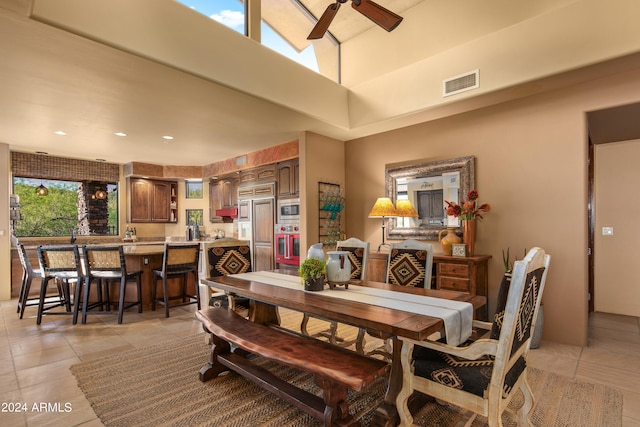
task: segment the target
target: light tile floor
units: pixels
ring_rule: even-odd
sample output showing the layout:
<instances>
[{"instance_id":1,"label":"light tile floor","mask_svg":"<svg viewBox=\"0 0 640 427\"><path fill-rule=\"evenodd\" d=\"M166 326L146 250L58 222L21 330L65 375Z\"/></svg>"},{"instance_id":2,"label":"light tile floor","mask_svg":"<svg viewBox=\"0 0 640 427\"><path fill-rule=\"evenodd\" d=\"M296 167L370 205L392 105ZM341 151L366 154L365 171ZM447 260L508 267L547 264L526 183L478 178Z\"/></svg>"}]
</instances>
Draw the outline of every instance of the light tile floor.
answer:
<instances>
[{"instance_id":1,"label":"light tile floor","mask_svg":"<svg viewBox=\"0 0 640 427\"><path fill-rule=\"evenodd\" d=\"M201 332L201 325L194 317L195 306L172 308L170 318L164 319L162 311L145 311L141 315L132 310L125 313L123 325L118 325L114 316L98 315L89 316L87 325L72 325L69 316L46 316L41 326L35 325L35 308L28 308L22 321L16 314L16 300L0 302L0 426L102 426L77 384L68 367L76 363ZM587 381L599 383L622 390L624 396L623 427L640 427L640 318L597 313L590 317L590 346L581 348L543 341L539 349L530 351L529 360L531 366Z\"/></svg>"}]
</instances>

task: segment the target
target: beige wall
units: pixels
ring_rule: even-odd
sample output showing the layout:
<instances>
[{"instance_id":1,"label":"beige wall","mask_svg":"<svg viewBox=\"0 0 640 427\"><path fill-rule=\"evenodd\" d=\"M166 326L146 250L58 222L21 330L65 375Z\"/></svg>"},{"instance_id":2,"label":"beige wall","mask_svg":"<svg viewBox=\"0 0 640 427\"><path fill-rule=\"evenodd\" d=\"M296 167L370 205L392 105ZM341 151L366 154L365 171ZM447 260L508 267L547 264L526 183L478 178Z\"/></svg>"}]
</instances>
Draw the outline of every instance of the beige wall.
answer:
<instances>
[{"instance_id":1,"label":"beige wall","mask_svg":"<svg viewBox=\"0 0 640 427\"><path fill-rule=\"evenodd\" d=\"M305 132L300 135L299 141L300 145L300 197L302 206L301 221L301 255L305 258L309 245L319 242L319 199L318 182L326 182L340 185L344 190L345 184L345 157L344 142L309 132ZM343 217L347 214L345 210L342 215ZM346 199L351 196L347 192Z\"/></svg>"},{"instance_id":2,"label":"beige wall","mask_svg":"<svg viewBox=\"0 0 640 427\"><path fill-rule=\"evenodd\" d=\"M640 208L640 198L636 197L640 173L638 162L640 155L640 140L595 145L595 213L594 260L595 310L633 316L640 316L640 280L635 269L630 267L635 265L640 257L640 229L637 225ZM602 235L602 227L613 227L613 235Z\"/></svg>"},{"instance_id":3,"label":"beige wall","mask_svg":"<svg viewBox=\"0 0 640 427\"><path fill-rule=\"evenodd\" d=\"M10 230L9 211L9 197L12 187L10 169L10 153L8 144L0 143L0 176L5 177L0 182L0 283L5 285L0 285L0 301L10 299L11 287L10 288L11 276Z\"/></svg>"},{"instance_id":4,"label":"beige wall","mask_svg":"<svg viewBox=\"0 0 640 427\"><path fill-rule=\"evenodd\" d=\"M478 225L476 253L493 255L490 265L490 312L494 309L497 290L502 272L501 249L510 247L513 254L521 254L525 247L540 246L553 256L544 298L545 327L544 339L581 346L587 343L587 231L586 212L587 190L587 140L585 112L636 101L640 88L640 81L635 73L629 72L579 85L560 91L534 96L511 102L352 141L346 142L347 224L348 234L370 241L373 248L381 241L379 220L367 219L367 215L376 198L384 194L384 168L386 164L416 159L437 159L471 155L476 156L476 184L482 202L492 203L493 211Z\"/></svg>"}]
</instances>

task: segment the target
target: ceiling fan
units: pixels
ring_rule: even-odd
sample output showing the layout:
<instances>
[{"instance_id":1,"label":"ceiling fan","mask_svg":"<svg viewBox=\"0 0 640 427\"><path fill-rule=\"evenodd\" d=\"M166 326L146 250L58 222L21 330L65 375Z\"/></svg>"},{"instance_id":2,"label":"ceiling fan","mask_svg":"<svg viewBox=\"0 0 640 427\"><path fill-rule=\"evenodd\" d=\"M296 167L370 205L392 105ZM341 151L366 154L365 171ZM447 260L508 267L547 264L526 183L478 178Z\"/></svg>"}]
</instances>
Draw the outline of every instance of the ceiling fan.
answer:
<instances>
[{"instance_id":1,"label":"ceiling fan","mask_svg":"<svg viewBox=\"0 0 640 427\"><path fill-rule=\"evenodd\" d=\"M352 7L356 10L375 23L389 32L396 28L404 18L369 0L351 0ZM337 0L336 2L329 5L324 12L316 24L307 38L310 40L319 39L323 37L341 5L341 3L345 3L349 0Z\"/></svg>"}]
</instances>

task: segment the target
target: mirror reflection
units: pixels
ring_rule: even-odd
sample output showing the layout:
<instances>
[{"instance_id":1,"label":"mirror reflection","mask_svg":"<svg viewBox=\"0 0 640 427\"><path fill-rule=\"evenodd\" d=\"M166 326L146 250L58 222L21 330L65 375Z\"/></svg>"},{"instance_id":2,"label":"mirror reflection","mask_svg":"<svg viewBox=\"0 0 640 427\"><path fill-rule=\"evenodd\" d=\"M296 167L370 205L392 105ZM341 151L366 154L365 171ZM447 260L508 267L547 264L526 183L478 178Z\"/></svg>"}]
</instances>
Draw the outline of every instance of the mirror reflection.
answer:
<instances>
[{"instance_id":1,"label":"mirror reflection","mask_svg":"<svg viewBox=\"0 0 640 427\"><path fill-rule=\"evenodd\" d=\"M458 220L445 214L446 201L460 202L471 189L475 188L474 163L474 156L468 156L459 158L428 162L424 162L394 167L387 167L386 176L387 196L394 201L409 199L418 213L418 218L392 218L388 220L387 235L390 239L405 239L409 238L437 240L437 235L440 230L448 226L459 226Z\"/></svg>"}]
</instances>

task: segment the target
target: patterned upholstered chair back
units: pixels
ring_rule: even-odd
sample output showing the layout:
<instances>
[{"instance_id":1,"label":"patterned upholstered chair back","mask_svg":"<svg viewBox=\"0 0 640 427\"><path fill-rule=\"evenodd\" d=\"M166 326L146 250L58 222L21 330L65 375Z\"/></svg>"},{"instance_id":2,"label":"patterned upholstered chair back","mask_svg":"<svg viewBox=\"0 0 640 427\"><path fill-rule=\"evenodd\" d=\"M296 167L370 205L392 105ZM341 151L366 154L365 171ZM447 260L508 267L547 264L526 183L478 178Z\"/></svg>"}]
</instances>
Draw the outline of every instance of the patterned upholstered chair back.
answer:
<instances>
[{"instance_id":1,"label":"patterned upholstered chair back","mask_svg":"<svg viewBox=\"0 0 640 427\"><path fill-rule=\"evenodd\" d=\"M410 239L399 243L392 243L390 246L390 252L387 270L387 283L404 286L422 287L431 288L431 283L433 259L433 245L419 242L415 240Z\"/></svg>"},{"instance_id":2,"label":"patterned upholstered chair back","mask_svg":"<svg viewBox=\"0 0 640 427\"><path fill-rule=\"evenodd\" d=\"M238 274L252 271L251 254L249 242L232 238L222 238L206 244L204 250L204 266L206 273L206 277L218 277L233 274ZM204 299L207 303L215 306L229 304L233 310L238 302L240 306L248 305L248 300L230 295L209 286L203 282L200 287Z\"/></svg>"},{"instance_id":3,"label":"patterned upholstered chair back","mask_svg":"<svg viewBox=\"0 0 640 427\"><path fill-rule=\"evenodd\" d=\"M206 258L206 271L208 277L218 277L233 274L239 274L251 271L251 251L248 242L230 238L225 239L220 239L214 242L207 244L205 248Z\"/></svg>"},{"instance_id":4,"label":"patterned upholstered chair back","mask_svg":"<svg viewBox=\"0 0 640 427\"><path fill-rule=\"evenodd\" d=\"M370 246L369 242L365 242L355 238L350 238L346 240L337 242L337 250L345 251L349 252L349 259L351 263L351 278L358 280L365 280Z\"/></svg>"}]
</instances>

